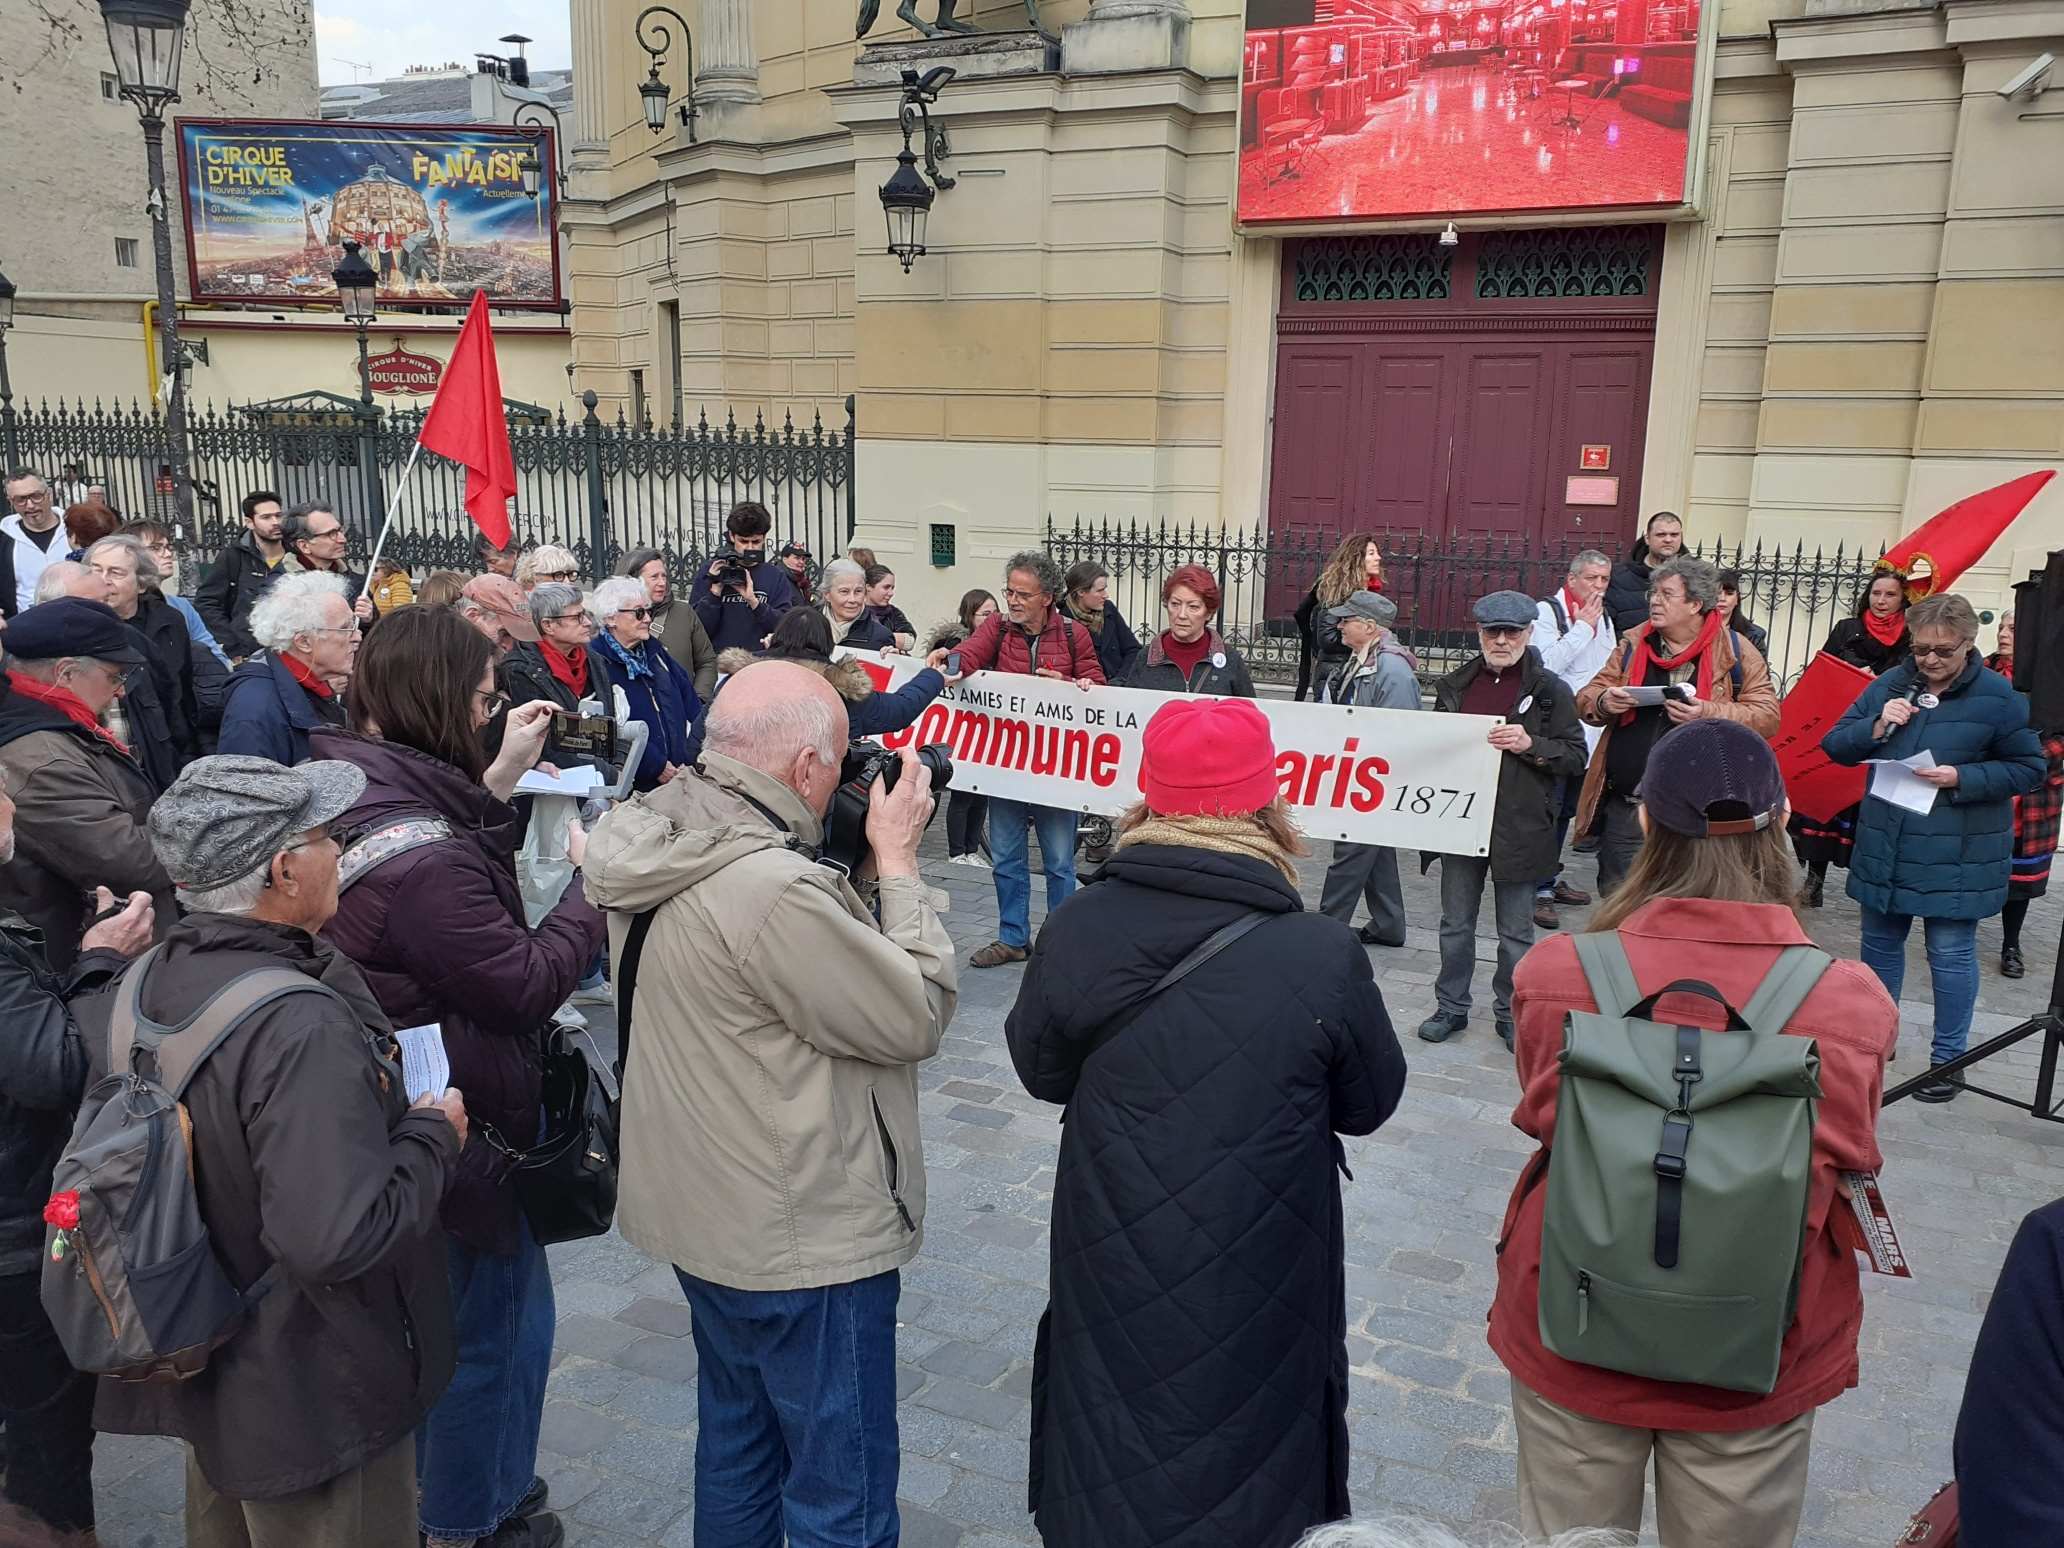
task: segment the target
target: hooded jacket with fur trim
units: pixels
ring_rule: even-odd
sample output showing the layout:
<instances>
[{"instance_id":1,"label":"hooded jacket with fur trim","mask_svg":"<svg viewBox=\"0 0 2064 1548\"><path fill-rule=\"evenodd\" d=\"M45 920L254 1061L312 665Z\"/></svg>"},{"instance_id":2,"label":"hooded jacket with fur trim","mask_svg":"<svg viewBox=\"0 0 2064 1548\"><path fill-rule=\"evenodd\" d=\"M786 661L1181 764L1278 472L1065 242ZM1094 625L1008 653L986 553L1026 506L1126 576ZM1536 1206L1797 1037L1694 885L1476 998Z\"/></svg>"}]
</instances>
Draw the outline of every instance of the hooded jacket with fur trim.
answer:
<instances>
[{"instance_id":1,"label":"hooded jacket with fur trim","mask_svg":"<svg viewBox=\"0 0 2064 1548\"><path fill-rule=\"evenodd\" d=\"M878 691L861 665L849 658L824 662L803 658L781 658L819 673L838 692L848 711L849 739L873 737L908 728L944 689L944 677L933 668L925 668L901 688L888 692ZM759 658L741 648L724 651L718 658L719 693L725 680ZM708 707L691 728L687 760L691 765L701 759Z\"/></svg>"}]
</instances>

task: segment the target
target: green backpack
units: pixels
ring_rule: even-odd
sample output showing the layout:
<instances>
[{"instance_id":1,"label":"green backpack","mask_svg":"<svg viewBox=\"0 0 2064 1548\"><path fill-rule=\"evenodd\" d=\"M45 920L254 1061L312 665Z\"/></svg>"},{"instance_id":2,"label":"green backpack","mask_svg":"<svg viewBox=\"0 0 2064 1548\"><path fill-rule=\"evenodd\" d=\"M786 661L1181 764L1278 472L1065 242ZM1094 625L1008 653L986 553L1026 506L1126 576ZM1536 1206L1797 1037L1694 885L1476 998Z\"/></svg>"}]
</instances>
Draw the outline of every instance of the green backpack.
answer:
<instances>
[{"instance_id":1,"label":"green backpack","mask_svg":"<svg viewBox=\"0 0 2064 1548\"><path fill-rule=\"evenodd\" d=\"M1766 1394L1775 1386L1782 1343L1794 1317L1802 1259L1816 1102L1821 1094L1817 1045L1810 1039L1778 1035L1831 963L1826 953L1805 945L1785 949L1739 1014L1708 983L1681 979L1643 997L1617 934L1605 932L1572 937L1599 1011L1568 1013L1542 1234L1539 1326L1545 1347L1568 1360L1650 1378ZM1670 992L1701 994L1727 1008L1728 1030L1716 1032L1652 1020L1657 1001Z\"/></svg>"}]
</instances>

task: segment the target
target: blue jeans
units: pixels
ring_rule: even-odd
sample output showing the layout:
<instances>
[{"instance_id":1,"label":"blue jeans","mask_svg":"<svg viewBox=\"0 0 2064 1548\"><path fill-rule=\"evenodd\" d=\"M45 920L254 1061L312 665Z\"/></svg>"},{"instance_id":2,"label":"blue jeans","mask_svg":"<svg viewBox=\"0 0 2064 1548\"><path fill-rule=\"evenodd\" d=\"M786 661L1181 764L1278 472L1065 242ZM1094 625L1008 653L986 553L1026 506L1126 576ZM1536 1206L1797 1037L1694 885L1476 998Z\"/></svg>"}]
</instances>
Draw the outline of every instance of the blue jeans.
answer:
<instances>
[{"instance_id":1,"label":"blue jeans","mask_svg":"<svg viewBox=\"0 0 2064 1548\"><path fill-rule=\"evenodd\" d=\"M1947 1063L1965 1052L1979 988L1975 919L1922 918L1934 1000L1934 1014L1931 1064ZM1910 915L1882 913L1865 906L1861 910L1861 956L1896 1002L1901 994L1905 969L1905 943L1914 917Z\"/></svg>"},{"instance_id":2,"label":"blue jeans","mask_svg":"<svg viewBox=\"0 0 2064 1548\"><path fill-rule=\"evenodd\" d=\"M900 1275L894 1270L856 1282L797 1291L742 1291L699 1279L675 1269L691 1311L698 1366L694 1498L694 1548L782 1548L785 1531L788 1548L893 1548L899 1539L895 1332Z\"/></svg>"},{"instance_id":3,"label":"blue jeans","mask_svg":"<svg viewBox=\"0 0 2064 1548\"><path fill-rule=\"evenodd\" d=\"M546 1256L519 1217L520 1247L512 1256L478 1252L446 1236L456 1361L452 1380L423 1422L416 1435L421 1525L428 1536L461 1539L489 1537L515 1509L535 1476L539 1432L555 1327L554 1297Z\"/></svg>"},{"instance_id":4,"label":"blue jeans","mask_svg":"<svg viewBox=\"0 0 2064 1548\"><path fill-rule=\"evenodd\" d=\"M989 843L999 910L999 938L1004 944L1022 949L1030 945L1030 879L1026 831L1028 818L1036 830L1046 882L1046 906L1049 913L1076 890L1075 845L1078 814L991 796L988 806Z\"/></svg>"}]
</instances>

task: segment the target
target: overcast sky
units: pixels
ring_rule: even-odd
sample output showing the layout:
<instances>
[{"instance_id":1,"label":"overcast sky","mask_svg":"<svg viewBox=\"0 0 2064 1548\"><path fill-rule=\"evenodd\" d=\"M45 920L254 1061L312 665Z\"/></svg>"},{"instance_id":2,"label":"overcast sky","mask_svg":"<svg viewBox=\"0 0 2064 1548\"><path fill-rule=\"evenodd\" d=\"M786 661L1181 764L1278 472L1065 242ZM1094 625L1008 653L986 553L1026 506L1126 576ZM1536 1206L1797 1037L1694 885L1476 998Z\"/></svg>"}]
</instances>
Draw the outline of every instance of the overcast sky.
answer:
<instances>
[{"instance_id":1,"label":"overcast sky","mask_svg":"<svg viewBox=\"0 0 2064 1548\"><path fill-rule=\"evenodd\" d=\"M567 68L570 64L569 6L566 0L372 0L315 0L315 26L321 83L327 85L398 76L411 65L440 65L450 60L469 65L477 51L507 52L496 40L506 33L521 33L534 39L524 51L535 68Z\"/></svg>"}]
</instances>

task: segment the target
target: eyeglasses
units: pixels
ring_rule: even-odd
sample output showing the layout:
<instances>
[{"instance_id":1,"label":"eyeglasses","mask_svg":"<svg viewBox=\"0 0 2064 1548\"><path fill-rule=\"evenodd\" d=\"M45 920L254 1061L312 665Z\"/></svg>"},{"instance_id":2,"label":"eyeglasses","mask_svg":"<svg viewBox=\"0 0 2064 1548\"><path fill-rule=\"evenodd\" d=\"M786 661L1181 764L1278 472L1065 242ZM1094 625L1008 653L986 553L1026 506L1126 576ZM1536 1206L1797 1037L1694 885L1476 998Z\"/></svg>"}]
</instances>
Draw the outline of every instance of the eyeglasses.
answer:
<instances>
[{"instance_id":1,"label":"eyeglasses","mask_svg":"<svg viewBox=\"0 0 2064 1548\"><path fill-rule=\"evenodd\" d=\"M585 612L574 612L548 616L544 621L548 623L576 623L587 624L589 620Z\"/></svg>"},{"instance_id":2,"label":"eyeglasses","mask_svg":"<svg viewBox=\"0 0 2064 1548\"><path fill-rule=\"evenodd\" d=\"M480 701L483 713L490 719L510 702L508 695L499 691L484 691L476 689L472 691L473 697Z\"/></svg>"},{"instance_id":3,"label":"eyeglasses","mask_svg":"<svg viewBox=\"0 0 2064 1548\"><path fill-rule=\"evenodd\" d=\"M627 616L642 621L650 618L652 610L648 607L639 607L619 609L614 616Z\"/></svg>"},{"instance_id":4,"label":"eyeglasses","mask_svg":"<svg viewBox=\"0 0 2064 1548\"><path fill-rule=\"evenodd\" d=\"M1503 625L1479 625L1480 632L1488 638L1499 639L1516 637L1525 633L1528 625L1509 626Z\"/></svg>"},{"instance_id":5,"label":"eyeglasses","mask_svg":"<svg viewBox=\"0 0 2064 1548\"><path fill-rule=\"evenodd\" d=\"M578 573L576 569L541 570L534 572L540 581L561 581L572 580Z\"/></svg>"},{"instance_id":6,"label":"eyeglasses","mask_svg":"<svg viewBox=\"0 0 2064 1548\"><path fill-rule=\"evenodd\" d=\"M358 632L359 626L355 621L347 625L310 628L300 632L312 635L354 635Z\"/></svg>"},{"instance_id":7,"label":"eyeglasses","mask_svg":"<svg viewBox=\"0 0 2064 1548\"><path fill-rule=\"evenodd\" d=\"M311 531L303 535L303 541L312 541L341 536L344 530L340 525L320 531Z\"/></svg>"},{"instance_id":8,"label":"eyeglasses","mask_svg":"<svg viewBox=\"0 0 2064 1548\"><path fill-rule=\"evenodd\" d=\"M1922 646L1916 643L1911 648L1912 655L1917 659L1933 658L1952 659L1966 652L1970 647L1969 642L1948 646Z\"/></svg>"},{"instance_id":9,"label":"eyeglasses","mask_svg":"<svg viewBox=\"0 0 2064 1548\"><path fill-rule=\"evenodd\" d=\"M1030 601L1044 594L1037 590L1022 590L1006 585L1004 594L1007 599L1021 601Z\"/></svg>"}]
</instances>

